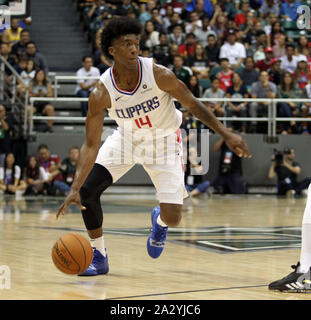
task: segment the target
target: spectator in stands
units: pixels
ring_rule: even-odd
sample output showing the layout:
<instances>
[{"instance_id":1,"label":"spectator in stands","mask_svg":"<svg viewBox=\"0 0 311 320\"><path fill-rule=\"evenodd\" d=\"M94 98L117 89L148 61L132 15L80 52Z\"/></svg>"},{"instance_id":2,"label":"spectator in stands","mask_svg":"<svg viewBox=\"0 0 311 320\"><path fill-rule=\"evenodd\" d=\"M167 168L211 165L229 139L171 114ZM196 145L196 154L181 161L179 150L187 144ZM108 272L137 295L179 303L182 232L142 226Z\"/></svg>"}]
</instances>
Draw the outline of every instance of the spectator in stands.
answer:
<instances>
[{"instance_id":1,"label":"spectator in stands","mask_svg":"<svg viewBox=\"0 0 311 320\"><path fill-rule=\"evenodd\" d=\"M162 6L160 13L162 16L163 25L165 29L166 33L168 33L168 29L171 25L172 24L171 21L174 11L174 10L173 6L169 3L168 7L167 5L165 10ZM179 22L175 23L178 24L178 23Z\"/></svg>"},{"instance_id":2,"label":"spectator in stands","mask_svg":"<svg viewBox=\"0 0 311 320\"><path fill-rule=\"evenodd\" d=\"M89 20L89 24L104 13L104 11L109 10L109 8L106 3L102 0L95 0L92 6L93 7L90 7L85 10L85 14L86 14Z\"/></svg>"},{"instance_id":3,"label":"spectator in stands","mask_svg":"<svg viewBox=\"0 0 311 320\"><path fill-rule=\"evenodd\" d=\"M170 49L168 43L168 36L164 33L160 33L159 38L160 42L159 45L154 46L153 49L153 57L157 63L166 66L168 66L168 61L169 51Z\"/></svg>"},{"instance_id":4,"label":"spectator in stands","mask_svg":"<svg viewBox=\"0 0 311 320\"><path fill-rule=\"evenodd\" d=\"M171 44L175 43L179 46L183 44L185 40L185 36L183 32L182 26L179 24L176 25L175 24L172 30L172 33L169 33L169 43Z\"/></svg>"},{"instance_id":5,"label":"spectator in stands","mask_svg":"<svg viewBox=\"0 0 311 320\"><path fill-rule=\"evenodd\" d=\"M250 45L246 51L247 56L252 56L256 61L255 56L254 58L256 52L259 48L261 45L264 49L265 48L267 44L267 40L266 33L262 30L258 30L256 34L256 42Z\"/></svg>"},{"instance_id":6,"label":"spectator in stands","mask_svg":"<svg viewBox=\"0 0 311 320\"><path fill-rule=\"evenodd\" d=\"M26 65L26 69L22 71L20 75L24 82L26 87L29 87L29 83L34 79L36 73L34 61L32 60L28 60Z\"/></svg>"},{"instance_id":7,"label":"spectator in stands","mask_svg":"<svg viewBox=\"0 0 311 320\"><path fill-rule=\"evenodd\" d=\"M202 87L199 84L199 80L197 76L196 75L192 75L190 78L189 82L189 86L188 87L194 96L198 98L201 98L203 91Z\"/></svg>"},{"instance_id":8,"label":"spectator in stands","mask_svg":"<svg viewBox=\"0 0 311 320\"><path fill-rule=\"evenodd\" d=\"M254 13L251 11L249 11L246 16L246 22L242 25L240 27L240 33L242 37L243 43L247 43L247 44L251 45L256 43L256 39L257 29L256 31L254 27L255 25L255 20Z\"/></svg>"},{"instance_id":9,"label":"spectator in stands","mask_svg":"<svg viewBox=\"0 0 311 320\"><path fill-rule=\"evenodd\" d=\"M30 59L34 61L36 68L36 70L44 70L45 74L48 75L48 65L45 57L39 52L37 50L35 42L31 41L30 41L26 43L26 53L28 57L28 59Z\"/></svg>"},{"instance_id":10,"label":"spectator in stands","mask_svg":"<svg viewBox=\"0 0 311 320\"><path fill-rule=\"evenodd\" d=\"M69 150L69 157L66 158L62 161L60 169L61 173L62 173L63 181L68 186L70 187L72 185L74 178L77 165L80 151L78 147L76 146L72 146Z\"/></svg>"},{"instance_id":11,"label":"spectator in stands","mask_svg":"<svg viewBox=\"0 0 311 320\"><path fill-rule=\"evenodd\" d=\"M141 41L142 45L151 49L155 46L160 44L159 36L159 32L155 30L155 26L152 20L148 20L145 24L144 33L143 33Z\"/></svg>"},{"instance_id":12,"label":"spectator in stands","mask_svg":"<svg viewBox=\"0 0 311 320\"><path fill-rule=\"evenodd\" d=\"M168 59L168 67L171 71L173 69L174 65L174 57L177 55L179 55L179 46L175 43L174 43L170 45Z\"/></svg>"},{"instance_id":13,"label":"spectator in stands","mask_svg":"<svg viewBox=\"0 0 311 320\"><path fill-rule=\"evenodd\" d=\"M189 57L194 55L194 52L196 44L196 39L194 33L188 33L186 36L185 43L179 46L179 54L180 54L185 58L189 58Z\"/></svg>"},{"instance_id":14,"label":"spectator in stands","mask_svg":"<svg viewBox=\"0 0 311 320\"><path fill-rule=\"evenodd\" d=\"M268 46L272 47L277 44L281 36L284 35L282 28L282 26L279 20L273 22L271 27L271 31L269 35L268 36Z\"/></svg>"},{"instance_id":15,"label":"spectator in stands","mask_svg":"<svg viewBox=\"0 0 311 320\"><path fill-rule=\"evenodd\" d=\"M287 71L293 73L296 69L298 61L298 58L294 55L295 51L295 47L294 44L290 43L289 42L286 46L286 54L280 58L281 60L281 68L283 71Z\"/></svg>"},{"instance_id":16,"label":"spectator in stands","mask_svg":"<svg viewBox=\"0 0 311 320\"><path fill-rule=\"evenodd\" d=\"M116 9L114 13L115 16L126 16L127 12L131 9L134 11L135 15L135 17L137 17L139 12L139 8L136 2L129 0L123 0L121 1L123 2L118 4Z\"/></svg>"},{"instance_id":17,"label":"spectator in stands","mask_svg":"<svg viewBox=\"0 0 311 320\"><path fill-rule=\"evenodd\" d=\"M182 56L180 55L175 55L173 59L174 66L172 71L173 71L177 78L182 81L188 86L189 85L190 77L191 76L189 71L185 68L184 67L184 60Z\"/></svg>"},{"instance_id":18,"label":"spectator in stands","mask_svg":"<svg viewBox=\"0 0 311 320\"><path fill-rule=\"evenodd\" d=\"M197 149L193 147L189 147L189 160L185 167L185 186L191 197L194 197L207 191L208 191L209 195L211 194L211 185L210 181L205 178L202 174L204 169L202 165L199 163L198 158Z\"/></svg>"},{"instance_id":19,"label":"spectator in stands","mask_svg":"<svg viewBox=\"0 0 311 320\"><path fill-rule=\"evenodd\" d=\"M311 74L310 69L308 66L306 59L301 58L299 59L298 57L298 64L296 69L293 75L295 80L299 86L300 89L302 89L309 83L311 83Z\"/></svg>"},{"instance_id":20,"label":"spectator in stands","mask_svg":"<svg viewBox=\"0 0 311 320\"><path fill-rule=\"evenodd\" d=\"M300 2L293 0L288 0L288 1L281 4L280 11L280 17L285 20L289 20L296 21L298 17L297 8L302 5L301 4Z\"/></svg>"},{"instance_id":21,"label":"spectator in stands","mask_svg":"<svg viewBox=\"0 0 311 320\"><path fill-rule=\"evenodd\" d=\"M236 15L234 20L238 28L242 25L246 23L246 17L248 12L250 11L249 2L244 0L242 3L241 8L241 12Z\"/></svg>"},{"instance_id":22,"label":"spectator in stands","mask_svg":"<svg viewBox=\"0 0 311 320\"><path fill-rule=\"evenodd\" d=\"M140 11L139 20L142 25L145 25L146 22L152 18L152 9L156 7L156 1L154 0L147 0L149 1L145 4L146 3L142 3L140 7Z\"/></svg>"},{"instance_id":23,"label":"spectator in stands","mask_svg":"<svg viewBox=\"0 0 311 320\"><path fill-rule=\"evenodd\" d=\"M42 97L44 98L49 97L53 97L53 91L48 79L44 71L45 70L37 70L34 77L32 81L29 82L29 97ZM35 101L34 106L33 113L37 113L52 117L56 114L54 108L48 101ZM48 120L43 132L53 132L52 128L54 121L52 120ZM28 118L30 115L30 106L28 106Z\"/></svg>"},{"instance_id":24,"label":"spectator in stands","mask_svg":"<svg viewBox=\"0 0 311 320\"><path fill-rule=\"evenodd\" d=\"M11 21L11 27L5 30L4 31L2 34L2 42L8 43L10 50L14 44L18 42L21 38L21 31L24 30L20 27L19 26L19 19L15 18L12 18Z\"/></svg>"},{"instance_id":25,"label":"spectator in stands","mask_svg":"<svg viewBox=\"0 0 311 320\"><path fill-rule=\"evenodd\" d=\"M176 25L180 25L182 29L183 32L184 30L184 24L182 19L181 18L179 13L175 12L172 15L171 19L170 17L170 23L168 27L167 26L167 31L169 34L173 33L173 30Z\"/></svg>"},{"instance_id":26,"label":"spectator in stands","mask_svg":"<svg viewBox=\"0 0 311 320\"><path fill-rule=\"evenodd\" d=\"M0 190L7 194L14 194L18 191L22 191L26 189L26 185L24 181L22 180L21 169L16 163L15 165L15 158L13 153L8 153L5 158L4 165L4 167L0 167Z\"/></svg>"},{"instance_id":27,"label":"spectator in stands","mask_svg":"<svg viewBox=\"0 0 311 320\"><path fill-rule=\"evenodd\" d=\"M210 22L209 18L205 17L202 20L202 29L197 28L194 32L195 35L198 43L199 43L205 48L208 44L208 36L210 35L214 35L215 38L216 36L215 32L211 30L211 28L209 24Z\"/></svg>"},{"instance_id":28,"label":"spectator in stands","mask_svg":"<svg viewBox=\"0 0 311 320\"><path fill-rule=\"evenodd\" d=\"M21 75L22 71L26 70L27 65L28 61L28 60L27 56L23 55L19 57L17 61L17 64L14 65L14 68L19 75Z\"/></svg>"},{"instance_id":29,"label":"spectator in stands","mask_svg":"<svg viewBox=\"0 0 311 320\"><path fill-rule=\"evenodd\" d=\"M213 3L211 1L207 0L189 0L186 5L185 7L185 11L192 13L194 10L198 15L201 20L204 17L202 16L206 16L211 19L214 13Z\"/></svg>"},{"instance_id":30,"label":"spectator in stands","mask_svg":"<svg viewBox=\"0 0 311 320\"><path fill-rule=\"evenodd\" d=\"M217 76L220 82L219 88L226 92L227 88L231 86L232 84L231 79L233 72L234 71L229 68L229 59L227 58L222 58L220 59L220 63L222 70L215 76Z\"/></svg>"},{"instance_id":31,"label":"spectator in stands","mask_svg":"<svg viewBox=\"0 0 311 320\"><path fill-rule=\"evenodd\" d=\"M236 42L236 38L235 31L236 30L230 29L227 34L227 42L223 45L221 46L220 51L220 59L222 58L226 58L229 60L230 68L234 69L241 66L244 61L246 57L246 51L244 45L238 42Z\"/></svg>"},{"instance_id":32,"label":"spectator in stands","mask_svg":"<svg viewBox=\"0 0 311 320\"><path fill-rule=\"evenodd\" d=\"M308 37L304 35L299 36L298 45L296 49L296 56L302 55L307 56L309 54L308 45Z\"/></svg>"},{"instance_id":33,"label":"spectator in stands","mask_svg":"<svg viewBox=\"0 0 311 320\"><path fill-rule=\"evenodd\" d=\"M273 47L273 49L274 57L278 59L282 57L283 56L285 56L286 52L286 37L283 33L279 38L277 42Z\"/></svg>"},{"instance_id":34,"label":"spectator in stands","mask_svg":"<svg viewBox=\"0 0 311 320\"><path fill-rule=\"evenodd\" d=\"M62 176L60 171L61 163L61 159L59 156L51 154L50 150L46 144L41 144L38 148L38 158L39 166L43 167L48 175L48 179L51 183L47 191L47 195L55 195L57 190L62 193L67 194L70 189L62 180Z\"/></svg>"},{"instance_id":35,"label":"spectator in stands","mask_svg":"<svg viewBox=\"0 0 311 320\"><path fill-rule=\"evenodd\" d=\"M165 27L162 19L159 13L159 9L157 8L153 8L151 11L151 21L153 22L155 30L159 32L160 33L164 33L166 32L166 28Z\"/></svg>"},{"instance_id":36,"label":"spectator in stands","mask_svg":"<svg viewBox=\"0 0 311 320\"><path fill-rule=\"evenodd\" d=\"M258 81L259 77L259 73L255 68L255 63L253 58L251 57L247 57L245 60L245 68L239 71L240 76L247 90L247 92L250 92L251 86L253 83Z\"/></svg>"},{"instance_id":37,"label":"spectator in stands","mask_svg":"<svg viewBox=\"0 0 311 320\"><path fill-rule=\"evenodd\" d=\"M229 20L234 20L235 17L237 13L237 11L234 4L235 3L230 0L225 0L219 3L219 4L223 12L226 12Z\"/></svg>"},{"instance_id":38,"label":"spectator in stands","mask_svg":"<svg viewBox=\"0 0 311 320\"><path fill-rule=\"evenodd\" d=\"M277 16L279 16L280 9L278 3L277 3L273 0L263 0L263 2L262 7L261 5L259 12L260 10L261 18L263 19L267 18L268 15L272 13Z\"/></svg>"},{"instance_id":39,"label":"spectator in stands","mask_svg":"<svg viewBox=\"0 0 311 320\"><path fill-rule=\"evenodd\" d=\"M276 60L273 64L271 70L269 72L269 80L277 85L279 85L281 82L282 73L281 70L281 60Z\"/></svg>"},{"instance_id":40,"label":"spectator in stands","mask_svg":"<svg viewBox=\"0 0 311 320\"><path fill-rule=\"evenodd\" d=\"M14 57L11 53L11 51L10 46L6 43L4 42L0 44L0 55L12 66L14 66L16 63L16 61ZM10 69L5 66L5 74L8 76L10 76L12 73Z\"/></svg>"},{"instance_id":41,"label":"spectator in stands","mask_svg":"<svg viewBox=\"0 0 311 320\"><path fill-rule=\"evenodd\" d=\"M5 106L2 104L0 104L0 166L4 166L4 162L6 154L8 154L11 150L11 137L12 117L9 115L7 115Z\"/></svg>"},{"instance_id":42,"label":"spectator in stands","mask_svg":"<svg viewBox=\"0 0 311 320\"><path fill-rule=\"evenodd\" d=\"M139 54L143 57L150 58L151 56L151 49L147 47L141 47L140 51L141 53Z\"/></svg>"},{"instance_id":43,"label":"spectator in stands","mask_svg":"<svg viewBox=\"0 0 311 320\"><path fill-rule=\"evenodd\" d=\"M260 60L256 62L256 68L262 71L269 71L274 63L276 59L277 58L273 58L273 49L270 47L266 47L264 53L265 51L265 58L264 60Z\"/></svg>"},{"instance_id":44,"label":"spectator in stands","mask_svg":"<svg viewBox=\"0 0 311 320\"><path fill-rule=\"evenodd\" d=\"M285 72L282 76L281 83L278 87L277 98L288 99L288 102L278 102L277 107L278 117L292 117L298 115L298 110L299 106L296 102L292 102L291 99L295 99L300 98L299 89L292 74L289 72ZM288 133L289 126L289 122L281 122L282 130L282 134L284 135ZM297 133L295 128L296 124L294 121L290 121L290 125L292 129L291 132L293 133Z\"/></svg>"},{"instance_id":45,"label":"spectator in stands","mask_svg":"<svg viewBox=\"0 0 311 320\"><path fill-rule=\"evenodd\" d=\"M32 195L44 194L44 191L48 189L49 188L48 186L50 182L49 180L49 176L48 174L42 166L39 166L39 164L35 156L30 156L27 162L27 165L25 169L25 181L27 185L27 187L24 194L25 196Z\"/></svg>"},{"instance_id":46,"label":"spectator in stands","mask_svg":"<svg viewBox=\"0 0 311 320\"><path fill-rule=\"evenodd\" d=\"M219 60L220 49L217 43L215 34L209 34L207 38L207 45L205 48L209 67L212 68L218 65L220 61Z\"/></svg>"},{"instance_id":47,"label":"spectator in stands","mask_svg":"<svg viewBox=\"0 0 311 320\"><path fill-rule=\"evenodd\" d=\"M30 32L28 30L24 29L23 31L22 29L20 36L20 40L13 45L12 47L12 51L11 53L17 57L19 57L26 54L26 43L27 43L31 40L30 36Z\"/></svg>"},{"instance_id":48,"label":"spectator in stands","mask_svg":"<svg viewBox=\"0 0 311 320\"><path fill-rule=\"evenodd\" d=\"M277 189L278 195L287 195L285 196L301 195L303 190L307 189L311 182L311 178L306 178L298 183L297 177L301 172L301 168L298 162L295 161L295 153L293 148L286 148L281 154L277 155L273 155L271 163L269 170L268 177L270 179L277 177Z\"/></svg>"},{"instance_id":49,"label":"spectator in stands","mask_svg":"<svg viewBox=\"0 0 311 320\"><path fill-rule=\"evenodd\" d=\"M213 185L217 191L221 194L229 193L234 194L246 194L246 184L243 178L242 173L242 159L232 152L226 144L223 138L222 138L216 142L213 149L216 152L220 151L219 166L218 175Z\"/></svg>"},{"instance_id":50,"label":"spectator in stands","mask_svg":"<svg viewBox=\"0 0 311 320\"><path fill-rule=\"evenodd\" d=\"M186 23L186 27L185 28L186 34L191 33L195 33L196 30L202 30L202 20L200 20L198 13L195 11L194 11L190 13L190 23Z\"/></svg>"},{"instance_id":51,"label":"spectator in stands","mask_svg":"<svg viewBox=\"0 0 311 320\"><path fill-rule=\"evenodd\" d=\"M225 92L221 89L219 87L220 82L218 78L217 77L213 77L211 83L211 88L206 89L204 93L202 98L210 99L213 98L224 98L225 94ZM205 101L204 103L210 110L212 112L217 116L222 116L224 115L223 102L219 101L220 102Z\"/></svg>"},{"instance_id":52,"label":"spectator in stands","mask_svg":"<svg viewBox=\"0 0 311 320\"><path fill-rule=\"evenodd\" d=\"M192 72L200 79L204 78L205 79L209 78L208 77L209 68L208 66L208 62L205 49L202 45L198 43L195 47L194 55L193 56L188 58L187 61L187 65L191 67Z\"/></svg>"},{"instance_id":53,"label":"spectator in stands","mask_svg":"<svg viewBox=\"0 0 311 320\"><path fill-rule=\"evenodd\" d=\"M210 26L211 26L213 31L215 32L219 45L221 44L223 40L225 35L227 19L226 15L222 11L220 7L221 6L216 6L214 15L211 20L210 22Z\"/></svg>"},{"instance_id":54,"label":"spectator in stands","mask_svg":"<svg viewBox=\"0 0 311 320\"><path fill-rule=\"evenodd\" d=\"M82 60L82 68L81 68L76 72L76 76L81 77L95 77L99 78L100 76L100 72L98 68L92 66L93 64L93 60L91 56L84 56ZM75 94L79 97L87 98L92 90L97 81L97 79L80 79L82 80L77 80L77 86L75 92ZM88 107L88 103L86 100L85 102L81 102L81 113L84 118L87 114Z\"/></svg>"},{"instance_id":55,"label":"spectator in stands","mask_svg":"<svg viewBox=\"0 0 311 320\"><path fill-rule=\"evenodd\" d=\"M276 97L277 92L277 88L275 84L269 81L269 75L267 71L260 71L259 81L254 83L251 87L251 98L270 98L272 99ZM249 113L251 117L263 117L267 115L267 110L269 103L265 102L257 103L259 102L251 102L249 105ZM256 126L257 122L252 120L251 132L256 132ZM260 126L259 133L263 133L266 126L265 124Z\"/></svg>"},{"instance_id":56,"label":"spectator in stands","mask_svg":"<svg viewBox=\"0 0 311 320\"><path fill-rule=\"evenodd\" d=\"M234 99L241 98L241 101L237 102L228 102L226 106L226 117L247 117L247 104L243 102L243 98L248 98L248 93L246 88L239 74L235 72L232 75L232 85L226 91L226 98L232 98ZM242 130L243 133L246 133L246 122L242 122L242 126L241 123L226 124L230 127L232 127L236 130Z\"/></svg>"}]
</instances>

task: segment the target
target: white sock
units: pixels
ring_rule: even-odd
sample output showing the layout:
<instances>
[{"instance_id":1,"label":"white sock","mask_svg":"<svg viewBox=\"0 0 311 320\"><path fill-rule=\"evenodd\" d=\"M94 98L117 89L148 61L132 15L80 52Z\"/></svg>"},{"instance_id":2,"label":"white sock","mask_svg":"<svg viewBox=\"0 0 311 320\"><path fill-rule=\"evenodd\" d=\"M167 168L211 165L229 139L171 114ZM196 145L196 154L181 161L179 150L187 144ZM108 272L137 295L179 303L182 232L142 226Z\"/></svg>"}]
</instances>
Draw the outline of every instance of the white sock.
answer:
<instances>
[{"instance_id":1,"label":"white sock","mask_svg":"<svg viewBox=\"0 0 311 320\"><path fill-rule=\"evenodd\" d=\"M308 194L307 201L304 213L302 224L302 244L301 248L300 265L298 272L303 273L304 273L308 272L310 267L311 267L311 185L310 183L308 190Z\"/></svg>"},{"instance_id":2,"label":"white sock","mask_svg":"<svg viewBox=\"0 0 311 320\"><path fill-rule=\"evenodd\" d=\"M106 257L106 253L104 240L104 236L101 236L101 237L93 239L90 239L91 246L96 248L104 257Z\"/></svg>"},{"instance_id":3,"label":"white sock","mask_svg":"<svg viewBox=\"0 0 311 320\"><path fill-rule=\"evenodd\" d=\"M157 223L161 226L163 227L167 227L167 226L161 219L160 214L157 219Z\"/></svg>"}]
</instances>

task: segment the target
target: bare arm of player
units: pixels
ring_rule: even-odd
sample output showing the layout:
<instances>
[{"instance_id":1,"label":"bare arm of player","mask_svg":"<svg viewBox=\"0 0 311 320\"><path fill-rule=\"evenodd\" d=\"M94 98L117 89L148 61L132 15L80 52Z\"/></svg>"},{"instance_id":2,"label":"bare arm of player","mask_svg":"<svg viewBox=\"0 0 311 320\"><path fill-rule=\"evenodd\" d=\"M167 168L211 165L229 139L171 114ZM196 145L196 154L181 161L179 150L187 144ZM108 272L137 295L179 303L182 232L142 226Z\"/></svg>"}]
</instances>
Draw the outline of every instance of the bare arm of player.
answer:
<instances>
[{"instance_id":1,"label":"bare arm of player","mask_svg":"<svg viewBox=\"0 0 311 320\"><path fill-rule=\"evenodd\" d=\"M159 88L164 91L167 92L175 98L196 117L213 130L221 135L224 139L229 148L239 156L251 157L250 152L249 154L247 143L238 135L231 132L225 127L223 125L205 105L194 97L191 92L183 82L177 79L174 73L168 69L162 66L154 64L154 74L156 82Z\"/></svg>"},{"instance_id":2,"label":"bare arm of player","mask_svg":"<svg viewBox=\"0 0 311 320\"><path fill-rule=\"evenodd\" d=\"M88 102L88 112L86 120L86 135L85 140L80 150L80 154L77 166L75 177L69 193L64 202L57 213L56 218L60 215L64 215L71 204L76 204L80 209L84 210L86 208L82 206L79 193L80 189L94 165L99 149L101 141L102 131L106 109L110 106L110 99L108 91L101 82L98 81L94 89L91 93Z\"/></svg>"}]
</instances>

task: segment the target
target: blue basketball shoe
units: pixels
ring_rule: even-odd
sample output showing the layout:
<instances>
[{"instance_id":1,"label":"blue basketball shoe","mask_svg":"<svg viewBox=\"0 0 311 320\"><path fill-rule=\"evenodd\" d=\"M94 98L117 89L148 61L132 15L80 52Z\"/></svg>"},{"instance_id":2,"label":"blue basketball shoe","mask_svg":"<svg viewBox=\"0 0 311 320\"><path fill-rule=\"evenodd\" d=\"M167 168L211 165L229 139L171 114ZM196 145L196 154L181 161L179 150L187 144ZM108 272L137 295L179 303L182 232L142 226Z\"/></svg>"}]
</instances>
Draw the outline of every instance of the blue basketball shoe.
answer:
<instances>
[{"instance_id":1,"label":"blue basketball shoe","mask_svg":"<svg viewBox=\"0 0 311 320\"><path fill-rule=\"evenodd\" d=\"M108 256L106 253L106 257L103 256L100 251L99 251L94 247L93 248L94 250L93 254L93 258L92 262L88 268L82 273L77 276L94 276L108 273L109 271Z\"/></svg>"},{"instance_id":2,"label":"blue basketball shoe","mask_svg":"<svg viewBox=\"0 0 311 320\"><path fill-rule=\"evenodd\" d=\"M160 206L153 208L151 215L151 219L153 227L152 231L148 238L147 243L147 248L149 256L153 258L158 258L161 254L164 248L167 233L168 227L164 227L160 226L157 222L157 219L160 214Z\"/></svg>"}]
</instances>

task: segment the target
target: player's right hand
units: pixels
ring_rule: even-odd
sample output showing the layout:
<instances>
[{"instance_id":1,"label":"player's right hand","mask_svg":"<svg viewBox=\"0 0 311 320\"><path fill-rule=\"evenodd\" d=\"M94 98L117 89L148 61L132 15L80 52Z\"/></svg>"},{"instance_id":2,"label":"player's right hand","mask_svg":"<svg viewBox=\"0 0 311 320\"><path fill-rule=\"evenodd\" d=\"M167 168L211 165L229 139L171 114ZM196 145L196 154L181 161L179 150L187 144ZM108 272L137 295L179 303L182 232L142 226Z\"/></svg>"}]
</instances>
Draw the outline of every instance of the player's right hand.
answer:
<instances>
[{"instance_id":1,"label":"player's right hand","mask_svg":"<svg viewBox=\"0 0 311 320\"><path fill-rule=\"evenodd\" d=\"M82 210L83 210L87 209L81 203L80 195L78 190L70 190L69 194L68 194L63 203L59 209L56 215L56 219L58 219L60 215L64 216L66 214L67 210L70 205L75 204Z\"/></svg>"}]
</instances>

